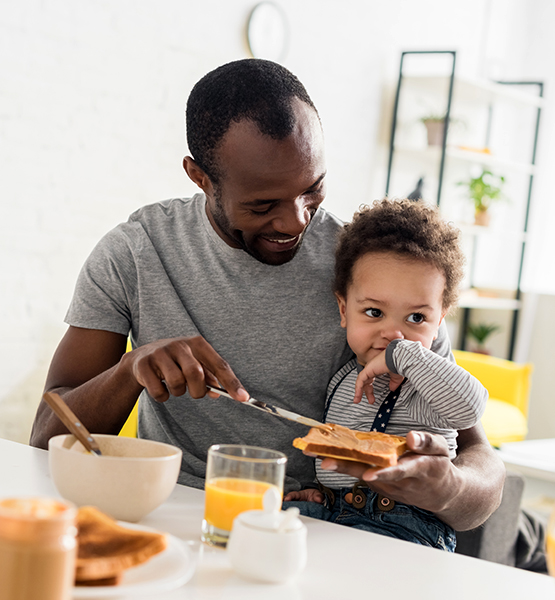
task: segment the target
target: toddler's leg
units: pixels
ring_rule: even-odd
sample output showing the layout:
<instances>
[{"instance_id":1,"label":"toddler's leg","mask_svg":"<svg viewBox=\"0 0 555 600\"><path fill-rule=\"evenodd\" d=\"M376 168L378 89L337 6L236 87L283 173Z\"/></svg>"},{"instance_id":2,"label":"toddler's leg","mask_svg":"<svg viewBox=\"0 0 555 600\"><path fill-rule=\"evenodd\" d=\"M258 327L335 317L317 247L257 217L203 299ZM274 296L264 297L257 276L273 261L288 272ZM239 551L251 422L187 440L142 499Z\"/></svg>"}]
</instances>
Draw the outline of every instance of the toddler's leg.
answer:
<instances>
[{"instance_id":1,"label":"toddler's leg","mask_svg":"<svg viewBox=\"0 0 555 600\"><path fill-rule=\"evenodd\" d=\"M332 515L331 511L322 504L314 502L304 501L290 501L288 502L283 502L282 510L286 510L291 507L297 507L299 510L301 515L330 522Z\"/></svg>"}]
</instances>

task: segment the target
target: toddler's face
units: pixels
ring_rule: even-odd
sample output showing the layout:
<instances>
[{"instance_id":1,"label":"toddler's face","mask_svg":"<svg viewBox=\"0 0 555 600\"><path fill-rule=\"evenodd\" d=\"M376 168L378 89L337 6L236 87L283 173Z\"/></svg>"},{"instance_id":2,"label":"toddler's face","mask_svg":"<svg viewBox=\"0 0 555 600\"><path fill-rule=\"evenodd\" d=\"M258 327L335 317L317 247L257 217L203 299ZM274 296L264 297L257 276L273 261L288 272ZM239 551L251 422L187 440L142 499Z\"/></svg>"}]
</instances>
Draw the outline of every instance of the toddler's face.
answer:
<instances>
[{"instance_id":1,"label":"toddler's face","mask_svg":"<svg viewBox=\"0 0 555 600\"><path fill-rule=\"evenodd\" d=\"M383 351L393 339L405 339L421 342L423 346L429 349L437 334L439 326L446 312L442 307L442 303L445 281L443 274L434 266L418 259L406 258L394 253L368 253L357 260L353 268L352 282L348 289L346 298L337 297L341 315L341 325L347 329L347 339L350 346L357 356L359 363L363 365Z\"/></svg>"}]
</instances>

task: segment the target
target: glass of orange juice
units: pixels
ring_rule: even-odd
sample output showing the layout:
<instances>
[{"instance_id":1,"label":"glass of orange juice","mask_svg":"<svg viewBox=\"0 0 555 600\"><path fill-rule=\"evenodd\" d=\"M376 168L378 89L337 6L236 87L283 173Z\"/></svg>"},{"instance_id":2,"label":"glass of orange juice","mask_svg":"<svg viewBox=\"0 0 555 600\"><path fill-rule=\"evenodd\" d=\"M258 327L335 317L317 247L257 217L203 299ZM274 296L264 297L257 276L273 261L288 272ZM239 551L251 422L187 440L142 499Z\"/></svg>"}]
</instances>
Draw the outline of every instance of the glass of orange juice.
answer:
<instances>
[{"instance_id":1,"label":"glass of orange juice","mask_svg":"<svg viewBox=\"0 0 555 600\"><path fill-rule=\"evenodd\" d=\"M546 554L548 571L551 576L555 577L555 509L553 509L548 523L547 533L546 540Z\"/></svg>"},{"instance_id":2,"label":"glass of orange juice","mask_svg":"<svg viewBox=\"0 0 555 600\"><path fill-rule=\"evenodd\" d=\"M235 517L244 511L262 508L262 499L265 492L272 487L276 487L282 497L287 457L281 452L252 446L238 445L212 445L208 451L205 487L205 512L202 527L202 540L211 545L225 547L230 534Z\"/></svg>"}]
</instances>

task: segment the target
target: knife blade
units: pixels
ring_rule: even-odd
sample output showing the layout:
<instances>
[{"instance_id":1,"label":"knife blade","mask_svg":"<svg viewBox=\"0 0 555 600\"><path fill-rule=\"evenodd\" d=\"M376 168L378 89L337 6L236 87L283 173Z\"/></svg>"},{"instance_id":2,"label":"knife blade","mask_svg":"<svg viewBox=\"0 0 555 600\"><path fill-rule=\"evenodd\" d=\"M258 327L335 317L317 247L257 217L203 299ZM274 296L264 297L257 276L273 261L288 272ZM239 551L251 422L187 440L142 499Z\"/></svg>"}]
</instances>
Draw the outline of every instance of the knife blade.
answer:
<instances>
[{"instance_id":1,"label":"knife blade","mask_svg":"<svg viewBox=\"0 0 555 600\"><path fill-rule=\"evenodd\" d=\"M323 430L329 432L332 430L331 426L307 417L300 415L288 410L268 404L250 397L249 399L241 404L247 404L264 412L270 414L305 425ZM233 399L231 395L223 388L216 386L205 384L209 390L220 394L229 398Z\"/></svg>"}]
</instances>

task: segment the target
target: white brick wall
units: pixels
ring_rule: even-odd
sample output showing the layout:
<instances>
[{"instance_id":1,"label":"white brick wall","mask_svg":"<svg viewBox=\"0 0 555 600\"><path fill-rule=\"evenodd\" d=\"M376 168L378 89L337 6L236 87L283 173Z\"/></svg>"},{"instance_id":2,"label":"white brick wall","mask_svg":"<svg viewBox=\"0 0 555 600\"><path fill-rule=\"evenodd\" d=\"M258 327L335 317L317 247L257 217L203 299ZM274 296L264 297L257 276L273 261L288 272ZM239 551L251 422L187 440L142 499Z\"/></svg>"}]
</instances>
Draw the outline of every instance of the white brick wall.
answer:
<instances>
[{"instance_id":1,"label":"white brick wall","mask_svg":"<svg viewBox=\"0 0 555 600\"><path fill-rule=\"evenodd\" d=\"M26 442L53 351L65 330L63 319L80 266L99 237L139 206L167 197L188 195L196 191L181 169L184 152L183 109L190 88L205 73L223 62L248 56L244 36L246 19L255 2L247 0L82 0L0 0L0 436ZM443 0L371 2L362 0L340 3L335 0L282 0L291 24L291 49L284 63L303 80L321 113L327 139L329 175L328 208L347 219L359 204L383 195L385 148L389 127L383 107L396 80L400 50L428 47L458 49L462 74L479 75L483 66L483 48L480 43L488 3L482 0L447 3ZM520 75L515 59L527 41L512 35L511 27L499 31L493 22L497 50L505 50L505 75ZM524 0L510 0L499 9L518 15L525 5Z\"/></svg>"}]
</instances>

